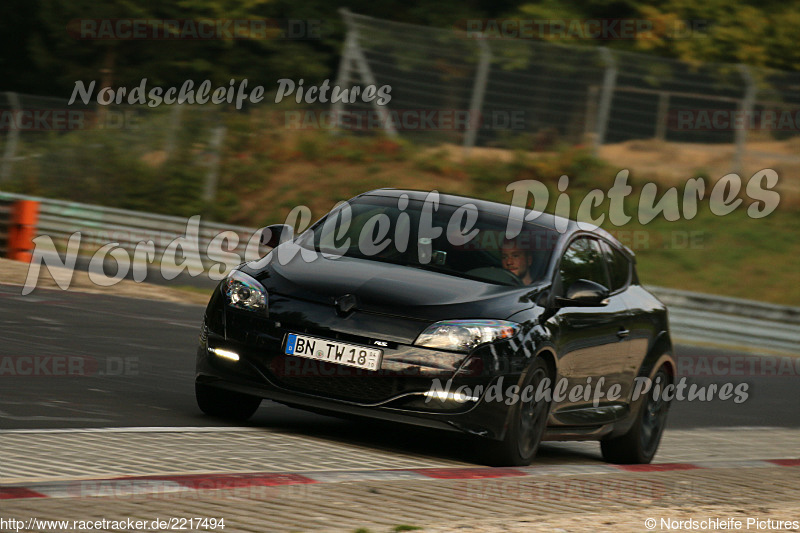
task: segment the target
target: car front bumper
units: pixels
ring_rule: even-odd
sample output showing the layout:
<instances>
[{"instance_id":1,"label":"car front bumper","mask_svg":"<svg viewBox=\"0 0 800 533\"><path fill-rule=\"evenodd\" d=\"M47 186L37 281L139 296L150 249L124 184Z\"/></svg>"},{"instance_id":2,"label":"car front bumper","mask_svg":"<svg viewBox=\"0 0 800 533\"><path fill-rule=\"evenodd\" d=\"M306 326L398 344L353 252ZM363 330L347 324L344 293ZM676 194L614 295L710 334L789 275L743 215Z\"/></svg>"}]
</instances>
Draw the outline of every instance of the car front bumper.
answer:
<instances>
[{"instance_id":1,"label":"car front bumper","mask_svg":"<svg viewBox=\"0 0 800 533\"><path fill-rule=\"evenodd\" d=\"M496 345L482 347L470 354L454 354L396 342L385 348L381 370L373 372L284 354L285 339L289 332L302 333L351 342L353 337L340 338L336 332L308 331L308 325L286 320L286 315L254 318L250 313L217 307L212 299L201 332L197 353L196 382L268 399L293 406L328 413L368 417L462 432L494 439L503 439L510 407L501 401L488 401L486 391L502 377L506 384L516 383L520 375L508 366L498 367L497 372L487 372L485 368L473 373L458 372L467 358L496 360L508 356L505 352L511 347ZM434 388L443 391L451 379L451 393L464 384L467 397L473 391L481 391L475 400L430 397L424 394ZM236 353L238 360L222 357L213 352L214 348Z\"/></svg>"}]
</instances>

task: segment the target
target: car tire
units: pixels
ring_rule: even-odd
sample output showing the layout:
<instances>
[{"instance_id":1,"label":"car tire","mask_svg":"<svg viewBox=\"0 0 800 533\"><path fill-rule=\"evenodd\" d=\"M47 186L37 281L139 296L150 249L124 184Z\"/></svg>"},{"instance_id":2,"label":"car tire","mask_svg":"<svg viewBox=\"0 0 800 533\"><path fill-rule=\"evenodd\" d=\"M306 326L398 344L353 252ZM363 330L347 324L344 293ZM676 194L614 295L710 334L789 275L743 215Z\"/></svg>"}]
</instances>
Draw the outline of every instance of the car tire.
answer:
<instances>
[{"instance_id":1,"label":"car tire","mask_svg":"<svg viewBox=\"0 0 800 533\"><path fill-rule=\"evenodd\" d=\"M238 421L244 421L250 418L258 408L261 402L261 398L241 393L226 390L200 383L195 383L196 400L199 407L206 415Z\"/></svg>"},{"instance_id":2,"label":"car tire","mask_svg":"<svg viewBox=\"0 0 800 533\"><path fill-rule=\"evenodd\" d=\"M626 433L618 437L601 440L601 452L605 461L618 464L647 464L651 462L657 451L665 425L670 402L663 400L663 394L659 394L657 399L653 398L653 390L642 396L634 423ZM660 382L661 392L665 386L672 383L672 377L666 367L662 365L653 377L653 384Z\"/></svg>"},{"instance_id":3,"label":"car tire","mask_svg":"<svg viewBox=\"0 0 800 533\"><path fill-rule=\"evenodd\" d=\"M546 396L546 400L535 402L536 393L543 379L549 379L551 391L553 383L550 370L546 362L538 357L529 368L520 390L520 399L512 407L509 425L505 437L502 441L491 441L484 451L485 462L492 466L526 466L530 464L535 456L546 428L551 404L551 397ZM532 386L534 398L527 402L522 401L522 392L527 386Z\"/></svg>"}]
</instances>

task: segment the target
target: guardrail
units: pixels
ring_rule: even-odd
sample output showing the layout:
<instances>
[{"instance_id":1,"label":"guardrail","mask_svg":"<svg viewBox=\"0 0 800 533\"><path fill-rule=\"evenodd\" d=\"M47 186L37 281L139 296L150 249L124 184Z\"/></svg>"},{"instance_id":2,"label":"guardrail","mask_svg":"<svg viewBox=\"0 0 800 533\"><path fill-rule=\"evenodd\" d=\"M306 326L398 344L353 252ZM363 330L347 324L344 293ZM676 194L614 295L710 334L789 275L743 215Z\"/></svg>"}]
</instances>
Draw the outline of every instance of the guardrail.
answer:
<instances>
[{"instance_id":1,"label":"guardrail","mask_svg":"<svg viewBox=\"0 0 800 533\"><path fill-rule=\"evenodd\" d=\"M189 219L178 217L64 201L6 193L0 193L0 201L33 200L40 202L37 235L47 235L52 239L57 249L62 252L67 249L70 238L77 232L81 232L80 249L82 254L91 254L108 243L116 243L133 257L138 243L152 241L154 245L154 256L146 259L154 265L160 264L164 253L177 238L187 235ZM181 247L182 256L176 261L189 267L200 267L206 270L214 263L224 261L220 253L233 253L241 257L247 256L257 258L260 229L226 224L212 223L200 220L197 235L198 255L186 254L187 248ZM213 241L211 255L207 253ZM226 231L225 239L219 235Z\"/></svg>"},{"instance_id":2,"label":"guardrail","mask_svg":"<svg viewBox=\"0 0 800 533\"><path fill-rule=\"evenodd\" d=\"M679 341L712 343L752 349L768 348L796 353L800 342L800 308L658 287L647 287L668 306L673 337ZM188 220L180 217L162 215L5 193L0 193L0 217L9 212L11 203L18 200L35 200L40 202L37 235L50 235L60 252L65 250L70 237L76 232L82 232L81 248L84 253L93 251L110 242L116 242L133 256L137 244L141 241L153 241L155 248L154 264L159 264L162 255L172 241L186 233ZM201 266L206 270L214 262L221 261L220 257L210 257L205 253L214 239L219 239L220 232L232 232L238 241L233 247L229 240L222 250L253 259L257 258L260 229L201 221L198 234L200 265L190 257L185 258L187 266ZM4 225L0 219L0 233Z\"/></svg>"},{"instance_id":3,"label":"guardrail","mask_svg":"<svg viewBox=\"0 0 800 533\"><path fill-rule=\"evenodd\" d=\"M700 311L708 311L753 318L792 323L800 325L800 307L787 306L751 300L721 296L653 286L648 287L665 305Z\"/></svg>"},{"instance_id":4,"label":"guardrail","mask_svg":"<svg viewBox=\"0 0 800 533\"><path fill-rule=\"evenodd\" d=\"M800 346L800 307L785 306L750 300L705 294L659 287L648 287L670 310L670 324L673 337L681 341L696 343L725 344L730 346L756 350L764 348L791 352L797 354Z\"/></svg>"}]
</instances>

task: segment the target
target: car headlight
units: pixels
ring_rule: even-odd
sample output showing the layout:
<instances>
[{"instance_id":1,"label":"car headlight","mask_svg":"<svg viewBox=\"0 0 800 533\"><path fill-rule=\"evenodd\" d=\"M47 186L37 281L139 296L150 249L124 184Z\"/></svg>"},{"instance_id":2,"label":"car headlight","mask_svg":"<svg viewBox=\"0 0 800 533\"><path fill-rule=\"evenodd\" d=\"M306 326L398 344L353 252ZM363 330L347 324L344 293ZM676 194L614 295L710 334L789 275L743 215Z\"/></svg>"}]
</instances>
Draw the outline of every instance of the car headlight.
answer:
<instances>
[{"instance_id":1,"label":"car headlight","mask_svg":"<svg viewBox=\"0 0 800 533\"><path fill-rule=\"evenodd\" d=\"M496 320L448 320L438 322L427 328L416 340L414 344L430 348L450 350L467 352L482 344L513 337L520 329L519 324L513 322Z\"/></svg>"},{"instance_id":2,"label":"car headlight","mask_svg":"<svg viewBox=\"0 0 800 533\"><path fill-rule=\"evenodd\" d=\"M259 282L250 276L238 270L232 270L221 285L221 289L228 305L235 308L253 311L267 311L267 291Z\"/></svg>"}]
</instances>

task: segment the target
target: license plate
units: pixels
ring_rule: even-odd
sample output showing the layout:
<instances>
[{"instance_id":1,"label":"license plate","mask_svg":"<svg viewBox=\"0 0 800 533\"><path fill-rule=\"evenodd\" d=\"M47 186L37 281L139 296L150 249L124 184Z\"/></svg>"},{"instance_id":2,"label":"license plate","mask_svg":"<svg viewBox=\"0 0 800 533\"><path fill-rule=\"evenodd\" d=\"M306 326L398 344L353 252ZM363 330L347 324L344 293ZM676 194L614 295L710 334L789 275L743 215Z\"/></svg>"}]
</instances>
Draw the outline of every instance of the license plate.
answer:
<instances>
[{"instance_id":1,"label":"license plate","mask_svg":"<svg viewBox=\"0 0 800 533\"><path fill-rule=\"evenodd\" d=\"M375 371L380 368L382 355L382 351L373 348L312 337L289 333L286 338L285 354L324 361L347 366Z\"/></svg>"}]
</instances>

